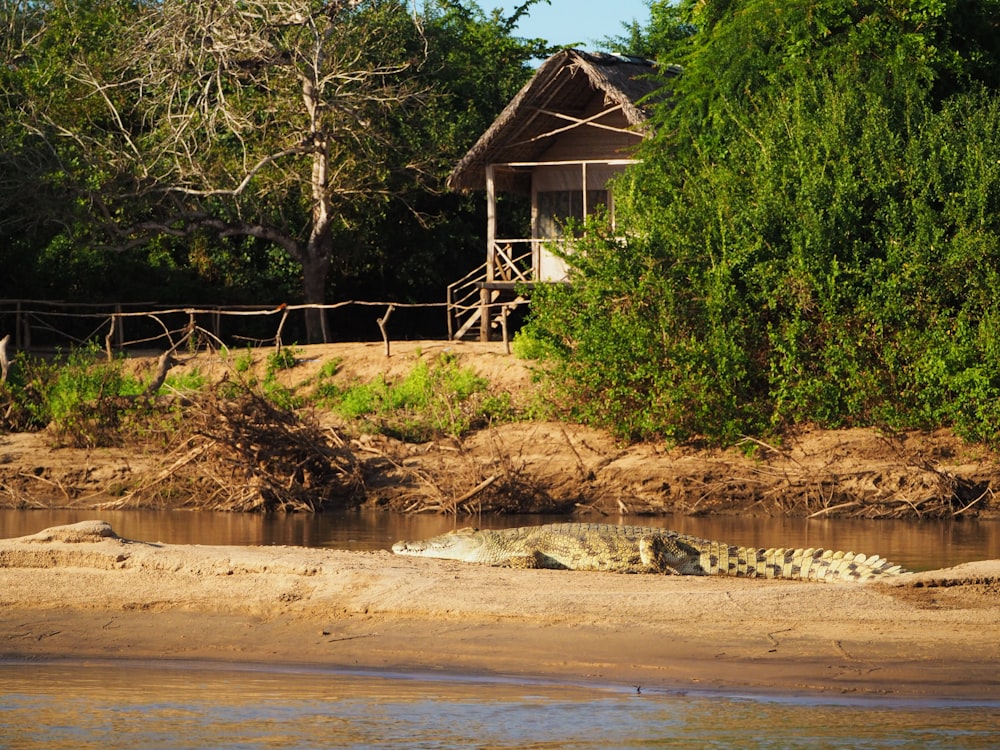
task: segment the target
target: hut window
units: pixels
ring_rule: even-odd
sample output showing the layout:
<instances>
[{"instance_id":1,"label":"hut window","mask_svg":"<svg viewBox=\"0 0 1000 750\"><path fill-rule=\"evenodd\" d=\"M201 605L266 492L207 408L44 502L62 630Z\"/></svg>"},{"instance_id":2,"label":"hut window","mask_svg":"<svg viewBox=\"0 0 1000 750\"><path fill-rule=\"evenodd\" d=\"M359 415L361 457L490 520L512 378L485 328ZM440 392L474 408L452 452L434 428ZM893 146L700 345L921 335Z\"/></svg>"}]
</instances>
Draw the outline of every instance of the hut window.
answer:
<instances>
[{"instance_id":1,"label":"hut window","mask_svg":"<svg viewBox=\"0 0 1000 750\"><path fill-rule=\"evenodd\" d=\"M536 192L536 205L537 215L536 235L543 238L562 236L567 220L584 221L584 209L583 194L581 190L555 190ZM588 190L586 202L587 215L595 213L599 206L608 206L608 190Z\"/></svg>"}]
</instances>

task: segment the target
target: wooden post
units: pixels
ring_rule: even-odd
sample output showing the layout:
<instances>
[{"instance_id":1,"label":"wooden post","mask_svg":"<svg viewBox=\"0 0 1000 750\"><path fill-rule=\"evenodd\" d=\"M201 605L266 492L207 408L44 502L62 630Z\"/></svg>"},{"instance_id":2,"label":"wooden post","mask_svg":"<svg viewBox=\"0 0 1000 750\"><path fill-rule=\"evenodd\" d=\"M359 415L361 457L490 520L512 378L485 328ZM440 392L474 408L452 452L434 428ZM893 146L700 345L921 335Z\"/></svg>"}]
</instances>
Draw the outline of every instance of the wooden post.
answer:
<instances>
[{"instance_id":1,"label":"wooden post","mask_svg":"<svg viewBox=\"0 0 1000 750\"><path fill-rule=\"evenodd\" d=\"M283 304L279 307L283 311L276 334L275 339L276 353L280 353L282 346L282 331L288 316L287 304Z\"/></svg>"},{"instance_id":2,"label":"wooden post","mask_svg":"<svg viewBox=\"0 0 1000 750\"><path fill-rule=\"evenodd\" d=\"M487 250L486 281L494 281L496 260L495 255L496 231L496 202L495 179L495 165L489 164L486 168L487 216Z\"/></svg>"},{"instance_id":3,"label":"wooden post","mask_svg":"<svg viewBox=\"0 0 1000 750\"><path fill-rule=\"evenodd\" d=\"M495 179L495 166L489 163L486 167L487 219L487 243L486 282L492 282L495 278L496 256L496 202ZM480 293L480 342L489 342L490 291L484 287Z\"/></svg>"},{"instance_id":4,"label":"wooden post","mask_svg":"<svg viewBox=\"0 0 1000 750\"><path fill-rule=\"evenodd\" d=\"M480 291L480 342L489 342L489 315L490 291L484 287Z\"/></svg>"},{"instance_id":5,"label":"wooden post","mask_svg":"<svg viewBox=\"0 0 1000 750\"><path fill-rule=\"evenodd\" d=\"M113 361L112 348L112 339L114 338L116 329L116 323L119 317L115 314L112 314L110 321L110 325L109 330L105 338L105 342L106 358L109 363Z\"/></svg>"},{"instance_id":6,"label":"wooden post","mask_svg":"<svg viewBox=\"0 0 1000 750\"><path fill-rule=\"evenodd\" d=\"M386 328L386 324L390 316L394 309L394 305L390 304L388 307L384 316L376 319L383 338L385 349L385 355L387 358L391 356L390 349L390 343Z\"/></svg>"},{"instance_id":7,"label":"wooden post","mask_svg":"<svg viewBox=\"0 0 1000 750\"><path fill-rule=\"evenodd\" d=\"M453 287L450 284L447 290L447 318L448 340L450 341L454 340L455 319L456 315L454 311Z\"/></svg>"},{"instance_id":8,"label":"wooden post","mask_svg":"<svg viewBox=\"0 0 1000 750\"><path fill-rule=\"evenodd\" d=\"M501 316L502 338L507 356L511 353L508 329L508 318L509 308L507 304L504 304L501 309Z\"/></svg>"},{"instance_id":9,"label":"wooden post","mask_svg":"<svg viewBox=\"0 0 1000 750\"><path fill-rule=\"evenodd\" d=\"M0 382L6 381L9 369L9 361L6 350L10 339L10 334L6 334L0 341Z\"/></svg>"}]
</instances>

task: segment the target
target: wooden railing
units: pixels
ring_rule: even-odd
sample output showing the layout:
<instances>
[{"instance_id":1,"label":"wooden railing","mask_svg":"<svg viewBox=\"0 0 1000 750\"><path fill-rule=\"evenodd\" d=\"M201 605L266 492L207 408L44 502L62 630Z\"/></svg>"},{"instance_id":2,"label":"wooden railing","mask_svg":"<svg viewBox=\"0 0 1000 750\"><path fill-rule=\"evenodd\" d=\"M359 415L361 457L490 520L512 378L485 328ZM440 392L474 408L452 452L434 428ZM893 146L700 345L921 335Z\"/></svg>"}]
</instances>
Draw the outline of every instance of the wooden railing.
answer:
<instances>
[{"instance_id":1,"label":"wooden railing","mask_svg":"<svg viewBox=\"0 0 1000 750\"><path fill-rule=\"evenodd\" d=\"M494 242L493 254L494 266L492 280L510 282L532 282L536 280L534 271L535 261L535 246L537 241L529 239L501 239Z\"/></svg>"},{"instance_id":2,"label":"wooden railing","mask_svg":"<svg viewBox=\"0 0 1000 750\"><path fill-rule=\"evenodd\" d=\"M533 240L498 240L494 246L492 274L488 262L479 267L449 286L447 292L448 316L448 335L451 340L464 339L477 324L482 328L484 315L487 325L503 325L510 310L528 301L518 295L514 300L501 301L501 289L488 287L490 283L518 284L534 282L533 263Z\"/></svg>"}]
</instances>

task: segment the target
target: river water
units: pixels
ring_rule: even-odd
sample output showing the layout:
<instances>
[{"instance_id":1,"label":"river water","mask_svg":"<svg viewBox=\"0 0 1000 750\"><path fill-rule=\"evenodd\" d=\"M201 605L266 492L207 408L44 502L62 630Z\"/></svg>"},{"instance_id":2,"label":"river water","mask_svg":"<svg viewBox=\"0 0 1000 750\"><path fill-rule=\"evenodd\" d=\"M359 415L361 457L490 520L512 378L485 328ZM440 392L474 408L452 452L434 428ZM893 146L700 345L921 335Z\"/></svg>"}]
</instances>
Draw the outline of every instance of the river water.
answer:
<instances>
[{"instance_id":1,"label":"river water","mask_svg":"<svg viewBox=\"0 0 1000 750\"><path fill-rule=\"evenodd\" d=\"M437 679L426 675L216 667L199 664L124 664L111 662L0 664L0 747L21 750L236 748L554 748L996 748L1000 742L1000 701L971 703L802 696L765 696L653 692L603 686L485 679Z\"/></svg>"},{"instance_id":2,"label":"river water","mask_svg":"<svg viewBox=\"0 0 1000 750\"><path fill-rule=\"evenodd\" d=\"M52 661L28 662L0 658L0 748L15 750L50 748L512 748L1000 748L1000 695L973 702L830 696L821 694L765 695L655 691L609 686L413 674L351 672L253 665L240 666L177 662ZM126 538L177 544L248 545L292 545L360 550L387 549L397 539L426 537L462 525L497 527L562 520L542 517L488 517L468 519L355 512L319 515L273 516L171 511L0 510L0 539L31 534L53 525L100 518ZM662 517L606 520L670 527L685 533L744 545L822 547L877 553L914 570L941 568L977 559L1000 558L1000 524L989 522L869 522L834 520Z\"/></svg>"},{"instance_id":3,"label":"river water","mask_svg":"<svg viewBox=\"0 0 1000 750\"><path fill-rule=\"evenodd\" d=\"M226 545L284 545L361 550L389 549L396 540L425 538L466 524L492 528L565 521L565 517L513 516L454 517L433 515L406 515L377 512L349 512L314 514L248 514L183 511L0 510L0 539L33 534L47 527L97 518L109 522L120 536L134 540L180 544ZM695 517L677 516L588 519L598 521L665 527L687 534L748 546L822 548L878 554L911 570L923 570L948 567L968 561L1000 558L1000 522L950 521L871 521L840 519L760 518L742 516Z\"/></svg>"}]
</instances>

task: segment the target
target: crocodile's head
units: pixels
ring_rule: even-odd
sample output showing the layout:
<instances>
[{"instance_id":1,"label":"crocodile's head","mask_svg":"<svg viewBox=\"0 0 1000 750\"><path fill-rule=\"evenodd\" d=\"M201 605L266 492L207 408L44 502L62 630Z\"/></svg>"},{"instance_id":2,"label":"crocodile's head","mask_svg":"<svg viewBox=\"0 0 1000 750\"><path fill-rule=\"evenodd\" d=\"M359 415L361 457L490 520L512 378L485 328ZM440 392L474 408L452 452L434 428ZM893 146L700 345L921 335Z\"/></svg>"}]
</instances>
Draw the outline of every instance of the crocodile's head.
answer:
<instances>
[{"instance_id":1,"label":"crocodile's head","mask_svg":"<svg viewBox=\"0 0 1000 750\"><path fill-rule=\"evenodd\" d=\"M393 545L392 550L395 554L458 560L468 562L477 562L486 561L487 556L485 535L477 528L467 527L427 539L414 541L399 541Z\"/></svg>"}]
</instances>

